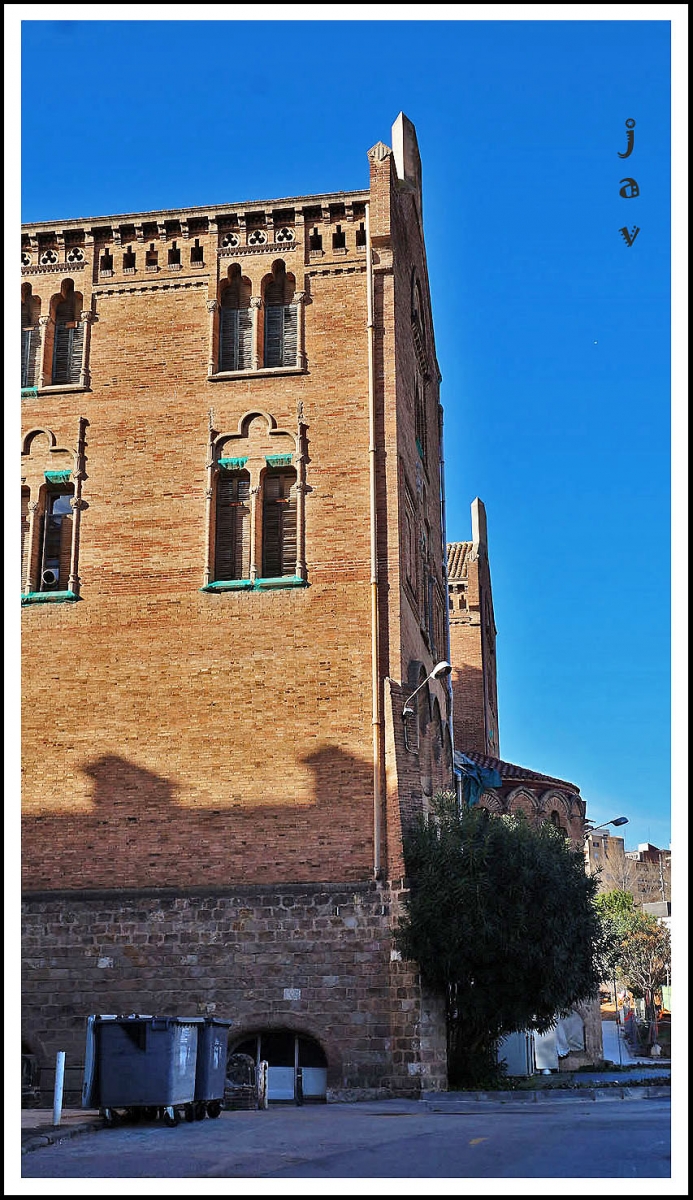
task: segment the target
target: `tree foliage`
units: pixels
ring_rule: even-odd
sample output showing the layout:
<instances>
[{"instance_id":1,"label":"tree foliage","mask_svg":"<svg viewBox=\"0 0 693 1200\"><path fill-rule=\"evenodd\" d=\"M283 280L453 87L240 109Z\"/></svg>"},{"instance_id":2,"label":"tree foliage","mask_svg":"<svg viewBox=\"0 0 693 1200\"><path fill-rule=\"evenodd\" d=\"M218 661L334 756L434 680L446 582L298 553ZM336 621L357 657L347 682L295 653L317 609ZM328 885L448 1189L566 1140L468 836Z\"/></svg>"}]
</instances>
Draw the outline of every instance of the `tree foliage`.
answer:
<instances>
[{"instance_id":1,"label":"tree foliage","mask_svg":"<svg viewBox=\"0 0 693 1200\"><path fill-rule=\"evenodd\" d=\"M453 796L446 794L436 799L433 817L419 820L405 840L405 858L410 887L405 916L396 935L401 954L418 963L423 982L447 1000L449 1071L451 1083L478 1083L495 1058L494 1047L500 1035L532 1026L541 1032L551 1027L557 1015L595 994L599 981L599 955L604 933L594 903L597 881L585 873L582 852L573 850L561 833L548 824L536 830L522 817L494 816L479 808L458 809Z\"/></svg>"},{"instance_id":2,"label":"tree foliage","mask_svg":"<svg viewBox=\"0 0 693 1200\"><path fill-rule=\"evenodd\" d=\"M671 964L671 947L669 930L654 917L635 909L632 896L627 903L628 893L613 891L597 897L597 909L603 913L604 927L612 933L610 950L605 959L611 976L618 976L635 996L644 999L647 1017L650 1022L650 1037L653 1042L657 1037L655 994L668 981Z\"/></svg>"}]
</instances>

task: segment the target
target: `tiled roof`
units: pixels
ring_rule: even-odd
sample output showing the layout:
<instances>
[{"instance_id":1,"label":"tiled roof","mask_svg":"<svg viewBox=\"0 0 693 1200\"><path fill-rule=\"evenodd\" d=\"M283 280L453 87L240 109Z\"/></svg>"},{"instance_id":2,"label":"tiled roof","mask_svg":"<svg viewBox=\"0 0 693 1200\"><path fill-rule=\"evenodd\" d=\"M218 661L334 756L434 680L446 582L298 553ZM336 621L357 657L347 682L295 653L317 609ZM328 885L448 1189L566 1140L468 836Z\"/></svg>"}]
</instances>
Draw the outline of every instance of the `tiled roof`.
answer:
<instances>
[{"instance_id":1,"label":"tiled roof","mask_svg":"<svg viewBox=\"0 0 693 1200\"><path fill-rule=\"evenodd\" d=\"M448 559L447 563L448 581L467 579L467 561L473 545L470 541L463 542L448 543L447 548L447 553Z\"/></svg>"},{"instance_id":2,"label":"tiled roof","mask_svg":"<svg viewBox=\"0 0 693 1200\"><path fill-rule=\"evenodd\" d=\"M554 784L579 794L579 788L574 784L564 780L544 774L482 754L476 751L464 749L463 753L480 766L499 772L503 782L513 780L530 782L534 781L546 784Z\"/></svg>"}]
</instances>

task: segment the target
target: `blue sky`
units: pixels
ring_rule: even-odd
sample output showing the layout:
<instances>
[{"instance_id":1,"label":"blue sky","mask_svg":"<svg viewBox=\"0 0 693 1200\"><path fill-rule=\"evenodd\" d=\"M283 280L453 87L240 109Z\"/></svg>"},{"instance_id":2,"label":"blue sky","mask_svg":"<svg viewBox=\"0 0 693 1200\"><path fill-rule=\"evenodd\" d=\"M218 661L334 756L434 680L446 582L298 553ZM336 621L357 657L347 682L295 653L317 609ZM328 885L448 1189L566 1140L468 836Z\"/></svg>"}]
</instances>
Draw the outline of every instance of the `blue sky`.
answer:
<instances>
[{"instance_id":1,"label":"blue sky","mask_svg":"<svg viewBox=\"0 0 693 1200\"><path fill-rule=\"evenodd\" d=\"M634 6L654 19L449 19L473 13L475 6L439 5L437 20L130 20L152 6L10 6L42 18L23 22L21 220L35 221L281 197L367 187L367 150L379 139L389 144L391 125L401 109L416 125L423 165L424 219L444 409L448 540L470 537L470 503L477 494L486 504L498 642L501 757L578 783L595 824L624 813L626 845L670 843L670 24L658 16L686 6ZM513 6L512 13L609 12L626 16L626 6ZM233 16L240 6L172 6L164 11ZM618 157L626 148L626 119L635 119L634 150L626 160ZM624 177L635 178L641 194L628 200L618 195ZM392 15L396 6L353 6L354 12ZM309 5L301 11L322 16L340 7ZM618 230L640 228L630 247ZM123 20L81 20L100 11ZM249 6L261 18L273 7Z\"/></svg>"}]
</instances>

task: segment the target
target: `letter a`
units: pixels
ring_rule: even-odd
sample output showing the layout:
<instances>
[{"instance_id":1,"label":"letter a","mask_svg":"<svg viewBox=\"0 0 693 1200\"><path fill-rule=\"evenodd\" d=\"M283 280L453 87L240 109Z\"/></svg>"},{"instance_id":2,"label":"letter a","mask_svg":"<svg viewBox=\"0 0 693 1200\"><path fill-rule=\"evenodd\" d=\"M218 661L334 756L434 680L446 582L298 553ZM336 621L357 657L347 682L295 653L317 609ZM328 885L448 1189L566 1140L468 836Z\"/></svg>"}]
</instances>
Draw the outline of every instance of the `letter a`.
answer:
<instances>
[{"instance_id":1,"label":"letter a","mask_svg":"<svg viewBox=\"0 0 693 1200\"><path fill-rule=\"evenodd\" d=\"M619 181L623 185L619 191L619 195L624 198L636 198L639 194L639 187L636 181L631 178L626 178Z\"/></svg>"}]
</instances>

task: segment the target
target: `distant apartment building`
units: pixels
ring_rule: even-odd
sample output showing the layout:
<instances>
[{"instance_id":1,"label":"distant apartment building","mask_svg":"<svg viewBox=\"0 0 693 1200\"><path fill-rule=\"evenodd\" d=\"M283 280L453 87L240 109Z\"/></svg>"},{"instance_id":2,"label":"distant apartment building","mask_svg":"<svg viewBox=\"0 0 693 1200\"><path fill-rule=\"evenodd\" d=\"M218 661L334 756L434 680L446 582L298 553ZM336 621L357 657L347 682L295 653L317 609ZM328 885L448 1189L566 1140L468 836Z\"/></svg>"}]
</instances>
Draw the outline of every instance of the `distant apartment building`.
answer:
<instances>
[{"instance_id":1,"label":"distant apartment building","mask_svg":"<svg viewBox=\"0 0 693 1200\"><path fill-rule=\"evenodd\" d=\"M588 873L599 875L599 891L604 892L614 890L628 891L632 894L637 907L654 904L671 902L671 850L661 849L649 843L639 844L637 850L626 851L624 839L604 832L590 832L585 839L585 860Z\"/></svg>"}]
</instances>

